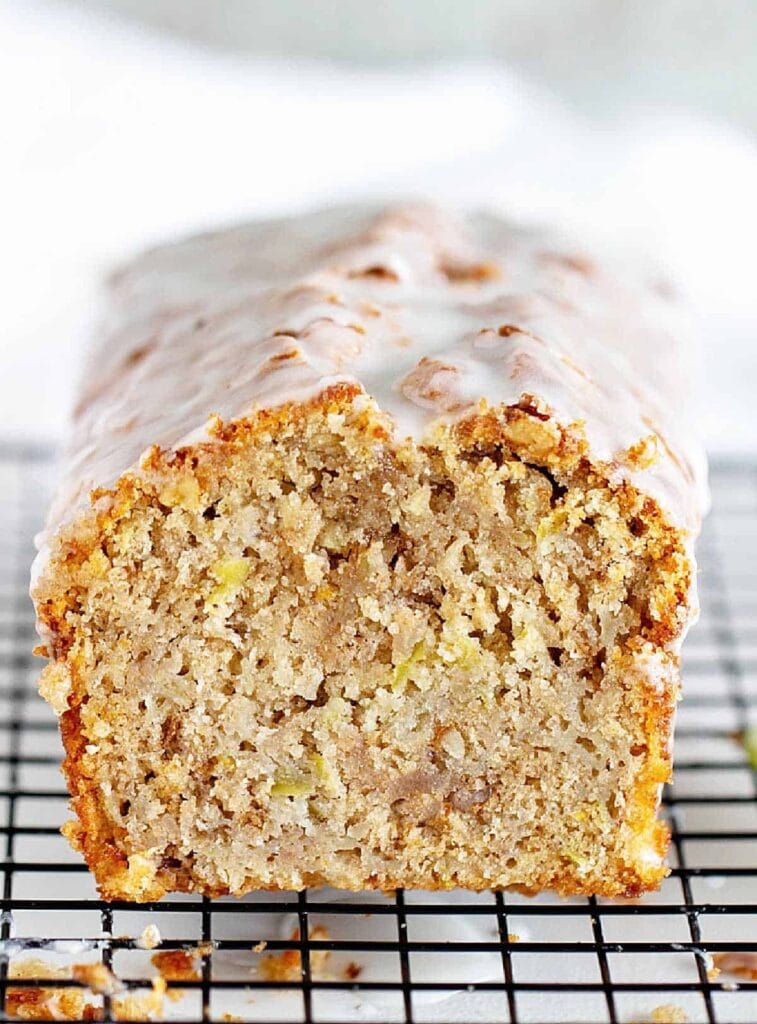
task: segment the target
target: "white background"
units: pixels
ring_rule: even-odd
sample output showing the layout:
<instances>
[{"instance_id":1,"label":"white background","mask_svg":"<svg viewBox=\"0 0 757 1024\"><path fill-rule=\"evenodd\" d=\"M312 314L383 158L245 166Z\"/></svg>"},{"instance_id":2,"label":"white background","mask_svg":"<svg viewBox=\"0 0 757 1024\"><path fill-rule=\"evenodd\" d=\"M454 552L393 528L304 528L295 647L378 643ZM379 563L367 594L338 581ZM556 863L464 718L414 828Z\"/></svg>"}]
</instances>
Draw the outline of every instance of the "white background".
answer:
<instances>
[{"instance_id":1,"label":"white background","mask_svg":"<svg viewBox=\"0 0 757 1024\"><path fill-rule=\"evenodd\" d=\"M732 91L717 88L717 37L697 79L693 39L682 37L680 82L667 64L664 78L643 74L656 58L635 53L644 40L635 22L626 24L627 45L612 34L612 46L628 58L594 76L575 71L590 65L585 35L550 31L541 62L454 56L444 39L433 44L434 59L385 64L371 51L371 62L328 63L307 57L254 55L244 47L202 45L202 24L187 38L121 18L98 4L0 0L0 298L0 436L55 438L63 431L81 349L97 317L97 281L112 263L159 239L221 222L302 208L323 201L423 194L496 206L526 217L560 217L584 231L648 250L671 267L698 312L705 344L700 423L710 449L746 453L757 446L756 260L757 218L757 148L751 133L757 120L757 100L739 95L749 82L730 58L744 50L743 37L722 44L722 74ZM582 27L592 24L593 4L576 3ZM690 102L680 103L681 87L691 79Z\"/></svg>"}]
</instances>

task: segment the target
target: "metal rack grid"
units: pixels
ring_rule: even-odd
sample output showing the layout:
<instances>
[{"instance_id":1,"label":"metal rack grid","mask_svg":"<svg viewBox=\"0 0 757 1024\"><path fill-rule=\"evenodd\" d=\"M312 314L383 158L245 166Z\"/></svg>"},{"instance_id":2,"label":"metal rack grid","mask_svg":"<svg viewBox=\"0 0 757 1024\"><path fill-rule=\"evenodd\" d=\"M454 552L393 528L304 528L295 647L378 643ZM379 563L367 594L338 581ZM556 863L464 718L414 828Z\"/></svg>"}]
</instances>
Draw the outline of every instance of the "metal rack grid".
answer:
<instances>
[{"instance_id":1,"label":"metal rack grid","mask_svg":"<svg viewBox=\"0 0 757 1024\"><path fill-rule=\"evenodd\" d=\"M714 508L700 546L702 620L687 641L684 702L678 717L676 783L664 799L672 829L671 874L658 893L635 901L454 893L343 894L330 891L252 895L243 900L178 897L147 906L99 901L88 872L57 832L66 815L66 796L57 768L60 750L54 717L36 695L33 622L26 591L33 536L47 498L50 458L45 449L0 446L0 843L4 846L0 927L0 996L18 1005L32 989L60 990L76 982L39 973L21 980L8 976L33 956L60 967L83 962L103 962L120 979L121 993L86 996L103 1020L114 1019L124 993L147 993L157 970L136 940L148 922L158 924L164 950L188 950L196 957L197 977L170 983L164 1015L173 1020L330 1021L623 1021L682 1019L720 1023L757 1020L757 981L727 971L715 976L712 955L747 952L757 961L757 780L742 741L748 726L757 722L757 465L719 464L712 469ZM297 953L281 976L268 968L286 949Z\"/></svg>"}]
</instances>

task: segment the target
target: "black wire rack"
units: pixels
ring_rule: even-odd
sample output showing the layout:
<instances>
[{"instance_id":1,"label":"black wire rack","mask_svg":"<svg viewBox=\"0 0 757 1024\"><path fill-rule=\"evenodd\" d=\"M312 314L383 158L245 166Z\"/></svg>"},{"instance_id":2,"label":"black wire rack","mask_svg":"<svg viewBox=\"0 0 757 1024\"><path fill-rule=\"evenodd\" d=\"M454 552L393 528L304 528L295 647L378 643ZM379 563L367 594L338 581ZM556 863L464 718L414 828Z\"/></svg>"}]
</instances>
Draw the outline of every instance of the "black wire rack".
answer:
<instances>
[{"instance_id":1,"label":"black wire rack","mask_svg":"<svg viewBox=\"0 0 757 1024\"><path fill-rule=\"evenodd\" d=\"M253 894L243 900L178 897L147 905L101 902L84 865L57 831L67 816L66 795L58 769L61 752L54 716L36 694L33 619L27 591L32 542L48 496L51 462L46 449L7 445L0 448L0 838L3 845L0 916L0 993L6 1013L38 1018L66 989L87 992L80 1016L109 1020L157 1013L156 1008L124 1000L152 993L157 970L143 930L156 924L161 937L159 952L178 951L187 971L169 982L162 1014L170 1020L336 1021L638 1022L647 1021L736 1022L757 1021L757 939L757 781L746 738L757 722L757 464L717 463L712 472L714 507L699 547L701 622L689 637L685 659L685 693L676 729L676 783L665 794L665 811L672 828L671 872L658 893L633 901L458 893L341 894L330 890ZM95 994L70 975L73 964L102 963L118 981Z\"/></svg>"}]
</instances>

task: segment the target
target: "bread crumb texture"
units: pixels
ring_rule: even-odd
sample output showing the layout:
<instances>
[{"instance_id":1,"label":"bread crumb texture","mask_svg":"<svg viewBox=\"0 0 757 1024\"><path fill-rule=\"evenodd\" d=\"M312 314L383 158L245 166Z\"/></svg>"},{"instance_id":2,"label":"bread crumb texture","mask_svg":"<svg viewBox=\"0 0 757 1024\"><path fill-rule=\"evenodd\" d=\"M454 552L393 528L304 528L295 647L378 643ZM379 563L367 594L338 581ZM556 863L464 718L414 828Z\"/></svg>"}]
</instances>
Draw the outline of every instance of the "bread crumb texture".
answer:
<instances>
[{"instance_id":1,"label":"bread crumb texture","mask_svg":"<svg viewBox=\"0 0 757 1024\"><path fill-rule=\"evenodd\" d=\"M714 954L713 959L718 975L723 972L740 977L749 981L757 981L757 951L734 951L725 953Z\"/></svg>"},{"instance_id":2,"label":"bread crumb texture","mask_svg":"<svg viewBox=\"0 0 757 1024\"><path fill-rule=\"evenodd\" d=\"M30 981L56 980L58 987L33 986L23 987L9 985L6 991L4 1009L9 1018L33 1021L68 1020L100 1021L105 1016L100 998L94 1003L89 997L91 993L96 997L104 995L112 996L111 1013L113 1019L120 1021L162 1020L167 984L161 977L152 979L151 989L141 992L130 992L116 996L124 987L111 971L101 963L76 963L60 967L38 958L25 957L10 963L8 973L10 979Z\"/></svg>"},{"instance_id":3,"label":"bread crumb texture","mask_svg":"<svg viewBox=\"0 0 757 1024\"><path fill-rule=\"evenodd\" d=\"M689 1019L683 1008L674 1004L663 1004L653 1009L651 1013L651 1019L654 1024L687 1024Z\"/></svg>"},{"instance_id":4,"label":"bread crumb texture","mask_svg":"<svg viewBox=\"0 0 757 1024\"><path fill-rule=\"evenodd\" d=\"M529 405L491 408L432 431L422 444L395 444L389 422L357 387L338 386L313 401L214 426L210 440L172 453L154 449L110 490L93 493L91 509L57 534L51 560L33 594L55 656L43 674L41 690L59 714L75 818L65 832L91 866L104 899L152 900L175 890L215 895L326 884L345 889L488 887L631 896L656 886L664 875L667 831L656 819L660 787L670 774L669 734L678 685L677 643L686 621L691 565L682 532L669 525L656 503L627 483L610 483L612 467L591 462L580 427L565 428Z\"/></svg>"},{"instance_id":5,"label":"bread crumb texture","mask_svg":"<svg viewBox=\"0 0 757 1024\"><path fill-rule=\"evenodd\" d=\"M201 976L198 967L198 957L191 952L180 949L172 949L155 953L151 958L151 963L158 971L161 977L167 981L199 981Z\"/></svg>"},{"instance_id":6,"label":"bread crumb texture","mask_svg":"<svg viewBox=\"0 0 757 1024\"><path fill-rule=\"evenodd\" d=\"M267 955L262 958L257 968L257 973L262 979L270 981L300 981L302 977L302 968L301 953L297 950L293 949ZM309 956L311 976L319 980L329 980L327 969L331 955L330 951L321 949L311 950ZM322 925L317 925L308 932L308 943L328 941L330 937L328 930ZM300 931L296 927L289 938L291 942L300 942Z\"/></svg>"},{"instance_id":7,"label":"bread crumb texture","mask_svg":"<svg viewBox=\"0 0 757 1024\"><path fill-rule=\"evenodd\" d=\"M151 950L155 949L161 944L162 938L158 926L154 923L150 923L144 928L137 941L137 947L146 950Z\"/></svg>"}]
</instances>

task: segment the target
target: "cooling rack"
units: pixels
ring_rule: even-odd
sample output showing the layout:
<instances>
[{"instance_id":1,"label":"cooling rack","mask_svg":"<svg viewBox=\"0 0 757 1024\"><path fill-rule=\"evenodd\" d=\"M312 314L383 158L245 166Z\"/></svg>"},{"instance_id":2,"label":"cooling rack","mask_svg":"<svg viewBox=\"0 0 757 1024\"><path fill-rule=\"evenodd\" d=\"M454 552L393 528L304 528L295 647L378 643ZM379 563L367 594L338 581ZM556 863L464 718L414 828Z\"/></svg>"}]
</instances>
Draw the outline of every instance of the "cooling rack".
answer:
<instances>
[{"instance_id":1,"label":"cooling rack","mask_svg":"<svg viewBox=\"0 0 757 1024\"><path fill-rule=\"evenodd\" d=\"M633 901L455 893L344 894L328 890L251 895L244 900L176 897L151 905L100 902L86 869L57 832L66 815L66 795L57 769L60 749L54 717L36 694L33 619L26 592L33 533L40 526L52 463L44 448L0 446L0 841L4 846L0 869L0 993L5 1011L29 1018L55 1012L105 1020L161 1014L170 1020L471 1022L744 1022L757 1020L757 950L757 782L743 737L757 720L757 464L719 463L712 470L714 505L700 547L702 620L689 639L685 661L685 698L678 715L676 783L665 795L665 812L672 827L671 874L658 893ZM161 933L158 968L148 938L151 924ZM109 972L85 974L73 965L102 964ZM165 1000L153 980L161 973L169 978ZM81 993L60 1011L65 993Z\"/></svg>"}]
</instances>

